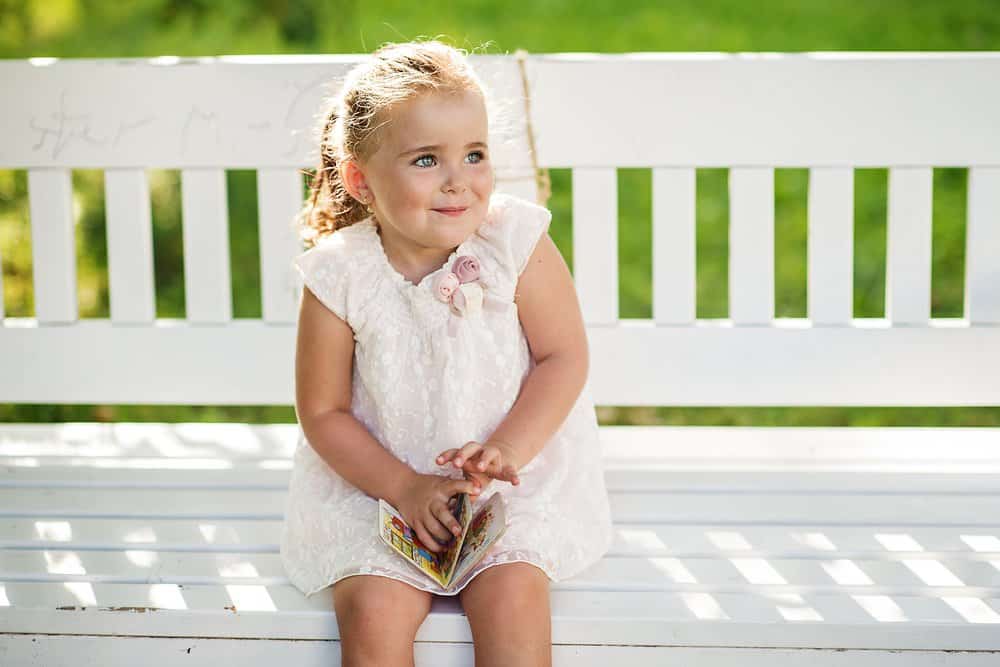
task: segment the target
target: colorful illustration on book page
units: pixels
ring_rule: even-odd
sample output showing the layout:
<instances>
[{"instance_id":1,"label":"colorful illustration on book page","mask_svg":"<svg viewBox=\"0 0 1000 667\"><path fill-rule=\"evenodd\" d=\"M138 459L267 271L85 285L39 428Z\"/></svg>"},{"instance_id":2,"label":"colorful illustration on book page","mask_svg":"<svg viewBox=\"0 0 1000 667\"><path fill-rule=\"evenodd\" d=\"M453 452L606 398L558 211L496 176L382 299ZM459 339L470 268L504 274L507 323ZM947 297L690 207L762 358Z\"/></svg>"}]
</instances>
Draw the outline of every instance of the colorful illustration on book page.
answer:
<instances>
[{"instance_id":1,"label":"colorful illustration on book page","mask_svg":"<svg viewBox=\"0 0 1000 667\"><path fill-rule=\"evenodd\" d=\"M457 585L466 572L482 559L490 547L502 536L506 529L506 514L502 496L498 491L487 500L474 517L469 525L451 584L452 586Z\"/></svg>"},{"instance_id":2,"label":"colorful illustration on book page","mask_svg":"<svg viewBox=\"0 0 1000 667\"><path fill-rule=\"evenodd\" d=\"M443 586L443 579L438 555L428 550L419 539L414 532L391 507L383 501L380 505L381 519L381 538L408 561L416 566L426 573Z\"/></svg>"}]
</instances>

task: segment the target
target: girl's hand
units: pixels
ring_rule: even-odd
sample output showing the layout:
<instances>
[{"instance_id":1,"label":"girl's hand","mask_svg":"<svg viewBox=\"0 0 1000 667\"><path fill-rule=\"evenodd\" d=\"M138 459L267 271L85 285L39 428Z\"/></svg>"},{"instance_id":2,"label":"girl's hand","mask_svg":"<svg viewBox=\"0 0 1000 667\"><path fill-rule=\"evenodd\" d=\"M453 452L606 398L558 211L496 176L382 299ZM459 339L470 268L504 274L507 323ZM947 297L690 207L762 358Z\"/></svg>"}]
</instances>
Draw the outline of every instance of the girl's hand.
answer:
<instances>
[{"instance_id":1,"label":"girl's hand","mask_svg":"<svg viewBox=\"0 0 1000 667\"><path fill-rule=\"evenodd\" d=\"M420 542L430 551L438 554L456 536L461 534L461 528L453 513L451 499L457 494L464 492L474 496L481 490L482 485L477 486L475 481L467 479L455 479L439 475L418 473L412 479L401 495L397 509L405 521L414 531Z\"/></svg>"},{"instance_id":2,"label":"girl's hand","mask_svg":"<svg viewBox=\"0 0 1000 667\"><path fill-rule=\"evenodd\" d=\"M446 465L450 462L455 467L463 470L467 478L478 482L483 489L494 478L516 485L520 483L517 471L519 467L513 447L501 441L492 440L483 444L471 440L461 448L447 450L438 455L436 462L440 465Z\"/></svg>"}]
</instances>

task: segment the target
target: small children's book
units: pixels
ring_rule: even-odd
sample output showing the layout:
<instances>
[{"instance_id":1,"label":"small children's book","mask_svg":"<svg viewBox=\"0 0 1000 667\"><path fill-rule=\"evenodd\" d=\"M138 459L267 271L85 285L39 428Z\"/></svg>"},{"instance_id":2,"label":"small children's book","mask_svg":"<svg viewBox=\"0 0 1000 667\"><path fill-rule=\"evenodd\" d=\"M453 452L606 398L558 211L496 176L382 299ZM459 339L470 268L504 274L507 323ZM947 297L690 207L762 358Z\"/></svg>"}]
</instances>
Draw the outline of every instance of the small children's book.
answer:
<instances>
[{"instance_id":1,"label":"small children's book","mask_svg":"<svg viewBox=\"0 0 1000 667\"><path fill-rule=\"evenodd\" d=\"M503 534L506 528L506 505L500 492L495 492L485 502L476 514L472 517L472 503L467 493L456 494L449 503L453 515L461 527L461 534L453 538L446 548L437 553L429 551L395 508L383 499L379 498L379 533L383 541L406 560L430 577L446 591L452 590L461 583L462 579L486 554L489 549Z\"/></svg>"}]
</instances>

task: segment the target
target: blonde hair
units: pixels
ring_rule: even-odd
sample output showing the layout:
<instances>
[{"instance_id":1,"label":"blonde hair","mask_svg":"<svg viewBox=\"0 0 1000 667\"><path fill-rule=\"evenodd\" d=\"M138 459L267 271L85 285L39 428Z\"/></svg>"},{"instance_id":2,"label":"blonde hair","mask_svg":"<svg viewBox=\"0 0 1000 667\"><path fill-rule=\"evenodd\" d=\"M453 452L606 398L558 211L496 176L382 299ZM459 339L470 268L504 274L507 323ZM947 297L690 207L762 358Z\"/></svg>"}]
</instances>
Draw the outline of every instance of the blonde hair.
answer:
<instances>
[{"instance_id":1,"label":"blonde hair","mask_svg":"<svg viewBox=\"0 0 1000 667\"><path fill-rule=\"evenodd\" d=\"M366 218L369 214L364 205L349 194L342 181L339 165L347 158L363 163L378 151L381 132L377 130L388 121L387 115L393 106L427 92L454 93L473 91L489 101L489 92L466 60L467 52L435 40L385 44L374 52L371 57L348 72L338 93L328 100L318 126L320 158L307 200L295 219L299 237L310 247L326 236Z\"/></svg>"}]
</instances>

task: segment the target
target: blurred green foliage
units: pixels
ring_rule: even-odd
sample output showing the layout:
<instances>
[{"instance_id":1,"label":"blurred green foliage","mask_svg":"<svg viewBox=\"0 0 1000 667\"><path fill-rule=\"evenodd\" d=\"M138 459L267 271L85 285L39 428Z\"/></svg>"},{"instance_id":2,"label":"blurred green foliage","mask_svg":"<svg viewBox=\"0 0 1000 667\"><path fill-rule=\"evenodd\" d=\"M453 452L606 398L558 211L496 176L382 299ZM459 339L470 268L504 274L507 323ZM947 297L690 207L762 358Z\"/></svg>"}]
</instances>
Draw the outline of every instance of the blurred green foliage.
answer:
<instances>
[{"instance_id":1,"label":"blurred green foliage","mask_svg":"<svg viewBox=\"0 0 1000 667\"><path fill-rule=\"evenodd\" d=\"M889 0L878 2L700 0L624 2L453 3L353 2L302 3L289 0L134 0L128 3L87 0L0 0L0 57L127 57L310 53L368 53L383 42L435 37L477 53L585 51L607 53L649 51L1000 50L1000 3L993 1ZM599 417L606 424L805 425L1000 425L1000 408L715 408L600 406ZM651 317L651 175L648 169L620 169L619 174L620 316L626 319ZM932 317L963 316L966 169L934 169ZM775 173L775 316L806 316L806 201L808 170L779 168ZM728 312L728 170L697 170L697 317L724 318ZM887 170L861 168L855 172L854 310L857 317L884 316ZM0 405L1 421L199 421L294 422L293 406L202 406ZM80 316L91 318L109 317L102 171L77 169L73 174ZM157 317L182 318L185 311L179 175L176 171L150 170ZM0 255L3 261L3 300L8 317L33 317L31 247L25 171L0 170ZM261 317L255 173L227 171L234 313L239 318ZM568 170L552 170L552 236L572 267L571 175Z\"/></svg>"}]
</instances>

